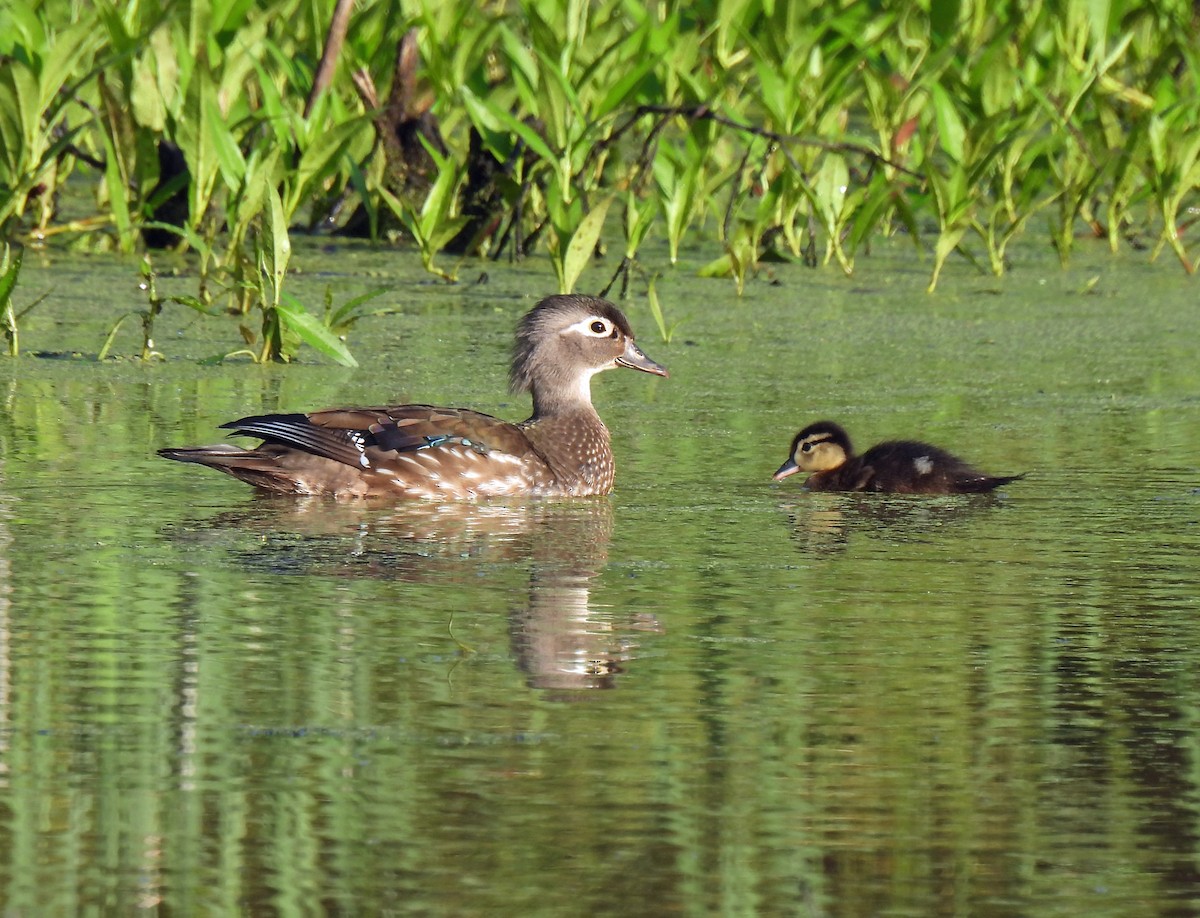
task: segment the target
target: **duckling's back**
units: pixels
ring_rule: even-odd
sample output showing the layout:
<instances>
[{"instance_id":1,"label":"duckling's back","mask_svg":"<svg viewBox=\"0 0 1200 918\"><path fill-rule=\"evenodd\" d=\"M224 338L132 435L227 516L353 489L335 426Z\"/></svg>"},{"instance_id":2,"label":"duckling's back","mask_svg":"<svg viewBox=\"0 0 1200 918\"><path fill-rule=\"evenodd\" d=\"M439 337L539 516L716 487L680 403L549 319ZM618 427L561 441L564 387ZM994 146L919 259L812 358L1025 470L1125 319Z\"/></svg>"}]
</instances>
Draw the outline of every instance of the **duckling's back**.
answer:
<instances>
[{"instance_id":1,"label":"duckling's back","mask_svg":"<svg viewBox=\"0 0 1200 918\"><path fill-rule=\"evenodd\" d=\"M955 494L988 492L1024 476L992 476L978 470L953 454L932 445L915 441L889 441L873 447L857 458L859 467L854 475L859 485L855 490L897 493L928 494Z\"/></svg>"}]
</instances>

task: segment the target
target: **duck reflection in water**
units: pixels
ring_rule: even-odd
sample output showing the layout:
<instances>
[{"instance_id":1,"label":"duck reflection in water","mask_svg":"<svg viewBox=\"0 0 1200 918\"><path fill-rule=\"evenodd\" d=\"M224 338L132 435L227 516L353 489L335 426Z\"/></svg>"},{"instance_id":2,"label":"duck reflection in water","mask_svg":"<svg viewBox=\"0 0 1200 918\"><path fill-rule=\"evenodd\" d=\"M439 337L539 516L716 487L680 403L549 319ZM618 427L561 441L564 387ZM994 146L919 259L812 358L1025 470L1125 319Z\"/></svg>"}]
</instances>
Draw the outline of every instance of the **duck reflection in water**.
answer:
<instances>
[{"instance_id":1,"label":"duck reflection in water","mask_svg":"<svg viewBox=\"0 0 1200 918\"><path fill-rule=\"evenodd\" d=\"M514 568L528 569L527 588L509 610L509 636L515 658L531 687L560 691L563 698L577 697L577 690L612 688L635 653L639 633L662 631L654 616L638 614L622 618L592 607L591 584L606 565L613 527L612 506L607 500L535 502L528 505L411 503L380 510L359 506L261 496L244 512L222 514L204 528L211 530L258 531L261 540L242 554L242 562L275 573L372 579L469 589L472 582L481 583L480 595L488 596L488 587Z\"/></svg>"}]
</instances>

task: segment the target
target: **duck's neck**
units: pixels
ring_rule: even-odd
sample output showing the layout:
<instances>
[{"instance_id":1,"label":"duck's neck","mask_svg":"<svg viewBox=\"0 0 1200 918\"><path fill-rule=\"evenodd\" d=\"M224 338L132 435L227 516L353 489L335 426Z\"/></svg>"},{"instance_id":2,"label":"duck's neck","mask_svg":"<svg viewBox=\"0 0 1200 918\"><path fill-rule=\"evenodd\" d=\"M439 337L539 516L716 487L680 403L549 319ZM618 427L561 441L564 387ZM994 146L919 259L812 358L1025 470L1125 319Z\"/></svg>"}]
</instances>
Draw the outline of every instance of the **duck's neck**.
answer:
<instances>
[{"instance_id":1,"label":"duck's neck","mask_svg":"<svg viewBox=\"0 0 1200 918\"><path fill-rule=\"evenodd\" d=\"M589 416L599 418L591 402L590 382L594 371L582 373L569 385L547 385L536 382L531 387L533 410L530 422L556 417L573 416Z\"/></svg>"}]
</instances>

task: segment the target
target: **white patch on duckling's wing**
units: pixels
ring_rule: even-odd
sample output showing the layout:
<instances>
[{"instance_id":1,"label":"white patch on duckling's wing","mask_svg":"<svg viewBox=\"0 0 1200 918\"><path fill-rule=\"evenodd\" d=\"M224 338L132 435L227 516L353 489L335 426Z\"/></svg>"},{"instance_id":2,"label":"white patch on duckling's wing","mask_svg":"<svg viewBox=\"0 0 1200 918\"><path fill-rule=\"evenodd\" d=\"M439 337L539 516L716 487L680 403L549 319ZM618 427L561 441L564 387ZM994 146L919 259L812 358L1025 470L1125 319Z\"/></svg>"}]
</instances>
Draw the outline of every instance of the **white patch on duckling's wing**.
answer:
<instances>
[{"instance_id":1,"label":"white patch on duckling's wing","mask_svg":"<svg viewBox=\"0 0 1200 918\"><path fill-rule=\"evenodd\" d=\"M914 459L914 466L918 475L930 475L934 469L934 461L928 456L921 456Z\"/></svg>"}]
</instances>

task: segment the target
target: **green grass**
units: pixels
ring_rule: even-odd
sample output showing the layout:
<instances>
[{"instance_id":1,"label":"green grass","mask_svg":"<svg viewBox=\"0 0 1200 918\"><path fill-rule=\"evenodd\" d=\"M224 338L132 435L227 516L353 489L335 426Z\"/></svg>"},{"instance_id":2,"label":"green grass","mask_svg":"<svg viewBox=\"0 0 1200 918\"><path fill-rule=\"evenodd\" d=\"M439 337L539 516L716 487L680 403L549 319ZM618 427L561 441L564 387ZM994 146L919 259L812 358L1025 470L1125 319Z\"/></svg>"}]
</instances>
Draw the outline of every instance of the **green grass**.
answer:
<instances>
[{"instance_id":1,"label":"green grass","mask_svg":"<svg viewBox=\"0 0 1200 918\"><path fill-rule=\"evenodd\" d=\"M585 258L621 210L625 282L647 239L665 240L672 263L686 240L710 242L720 254L705 272L734 279L740 292L766 255L836 265L848 275L873 238L904 233L929 255L931 291L949 258L960 257L1000 275L1013 239L1040 235L1066 262L1081 233L1158 254L1168 248L1189 273L1195 260L1186 232L1200 179L1200 101L1196 18L1189 3L1076 0L993 7L938 0L918 4L752 0L648 5L629 0L407 3L399 16L389 2L358 3L329 86L314 95L314 77L330 30L331 5L282 0L88 5L70 0L13 0L0 11L0 239L17 241L56 235L93 250L139 251L148 231L167 223L199 262L197 301L239 315L263 312L262 358L287 358L278 329L292 318L260 256L277 197L286 231L357 223L378 240L402 239L419 248L428 271L453 282L447 259L549 256L564 291L576 285ZM94 188L94 212L67 220L55 210L59 192L68 180ZM400 75L396 51L407 33L420 51L411 86ZM187 172L163 174L162 150L178 150Z\"/></svg>"}]
</instances>

